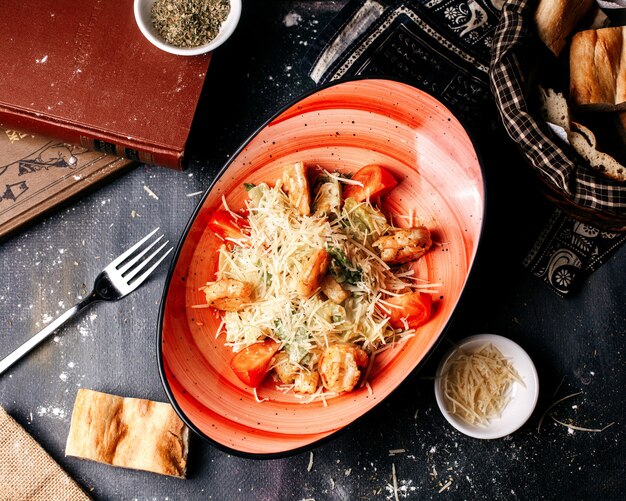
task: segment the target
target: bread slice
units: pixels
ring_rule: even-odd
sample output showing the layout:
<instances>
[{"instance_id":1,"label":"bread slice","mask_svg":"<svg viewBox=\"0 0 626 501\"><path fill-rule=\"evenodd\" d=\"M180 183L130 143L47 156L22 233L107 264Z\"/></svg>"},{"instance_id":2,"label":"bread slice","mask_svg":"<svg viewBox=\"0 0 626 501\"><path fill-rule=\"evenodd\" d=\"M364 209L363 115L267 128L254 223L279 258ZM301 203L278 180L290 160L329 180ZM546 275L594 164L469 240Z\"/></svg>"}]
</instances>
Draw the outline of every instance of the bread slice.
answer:
<instances>
[{"instance_id":1,"label":"bread slice","mask_svg":"<svg viewBox=\"0 0 626 501\"><path fill-rule=\"evenodd\" d=\"M541 104L541 112L544 120L552 124L557 125L568 131L570 130L570 116L568 104L566 99L562 93L559 93L550 88L546 89L540 86L539 89L539 96Z\"/></svg>"},{"instance_id":2,"label":"bread slice","mask_svg":"<svg viewBox=\"0 0 626 501\"><path fill-rule=\"evenodd\" d=\"M66 455L97 461L115 466L142 470L184 478L186 473L189 431L169 404L140 399L121 397L86 389L79 389L75 402L65 451Z\"/></svg>"},{"instance_id":3,"label":"bread slice","mask_svg":"<svg viewBox=\"0 0 626 501\"><path fill-rule=\"evenodd\" d=\"M571 120L567 101L563 94L550 89L539 88L542 115L546 122L561 127L566 133L556 131L562 138L567 140L570 144L589 164L593 168L607 177L619 181L626 181L626 168L622 165L612 156L602 151L598 151L596 137L590 129ZM626 132L626 113L614 114L619 116Z\"/></svg>"},{"instance_id":4,"label":"bread slice","mask_svg":"<svg viewBox=\"0 0 626 501\"><path fill-rule=\"evenodd\" d=\"M595 136L591 130L584 126L575 122L571 122L571 131L568 134L568 139L572 147L589 163L591 167L609 178L619 181L626 181L626 167L622 165L612 156L597 149L597 142Z\"/></svg>"},{"instance_id":5,"label":"bread slice","mask_svg":"<svg viewBox=\"0 0 626 501\"><path fill-rule=\"evenodd\" d=\"M626 110L626 26L587 30L576 33L572 40L570 51L570 99L573 105L583 110L592 111L611 111Z\"/></svg>"},{"instance_id":6,"label":"bread slice","mask_svg":"<svg viewBox=\"0 0 626 501\"><path fill-rule=\"evenodd\" d=\"M583 18L588 14L595 5L595 0L540 0L534 18L537 31L539 37L546 46L557 56L561 53L567 42L568 37Z\"/></svg>"}]
</instances>

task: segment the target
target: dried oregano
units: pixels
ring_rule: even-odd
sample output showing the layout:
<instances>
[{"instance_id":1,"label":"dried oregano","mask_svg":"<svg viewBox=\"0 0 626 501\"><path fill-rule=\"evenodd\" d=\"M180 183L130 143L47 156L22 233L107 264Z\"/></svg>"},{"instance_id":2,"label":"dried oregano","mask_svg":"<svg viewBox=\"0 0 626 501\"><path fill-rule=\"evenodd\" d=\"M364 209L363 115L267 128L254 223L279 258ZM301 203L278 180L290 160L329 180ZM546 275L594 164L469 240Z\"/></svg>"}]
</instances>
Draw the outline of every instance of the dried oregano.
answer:
<instances>
[{"instance_id":1,"label":"dried oregano","mask_svg":"<svg viewBox=\"0 0 626 501\"><path fill-rule=\"evenodd\" d=\"M230 12L230 5L229 0L155 0L152 7L151 13L153 25L162 38L168 43L176 46L190 48L199 46L207 43L216 37L222 24Z\"/></svg>"}]
</instances>

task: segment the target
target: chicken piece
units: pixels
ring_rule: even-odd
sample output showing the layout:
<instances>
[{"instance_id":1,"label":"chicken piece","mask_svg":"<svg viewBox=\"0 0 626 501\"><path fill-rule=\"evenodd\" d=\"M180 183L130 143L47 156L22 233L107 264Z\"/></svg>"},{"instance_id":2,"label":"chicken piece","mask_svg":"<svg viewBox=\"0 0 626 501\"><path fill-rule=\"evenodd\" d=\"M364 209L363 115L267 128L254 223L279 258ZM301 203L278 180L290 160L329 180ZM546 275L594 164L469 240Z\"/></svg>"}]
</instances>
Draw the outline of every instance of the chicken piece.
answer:
<instances>
[{"instance_id":1,"label":"chicken piece","mask_svg":"<svg viewBox=\"0 0 626 501\"><path fill-rule=\"evenodd\" d=\"M313 372L305 370L302 370L295 378L293 390L299 393L303 393L312 394L316 392L319 385L319 375L317 372Z\"/></svg>"},{"instance_id":2,"label":"chicken piece","mask_svg":"<svg viewBox=\"0 0 626 501\"><path fill-rule=\"evenodd\" d=\"M321 284L321 290L327 297L329 299L336 304L340 304L348 298L349 294L331 275L327 275L324 279Z\"/></svg>"},{"instance_id":3,"label":"chicken piece","mask_svg":"<svg viewBox=\"0 0 626 501\"><path fill-rule=\"evenodd\" d=\"M319 385L319 373L308 371L291 362L287 353L283 351L274 356L273 365L274 373L279 382L283 384L293 384L293 391L300 393L306 393L311 394L316 392Z\"/></svg>"},{"instance_id":4,"label":"chicken piece","mask_svg":"<svg viewBox=\"0 0 626 501\"><path fill-rule=\"evenodd\" d=\"M338 393L346 391L351 391L359 381L361 374L360 368L366 367L368 363L368 357L367 353L356 345L348 344L335 344L329 346L322 354L318 366L318 370L324 387L329 390Z\"/></svg>"},{"instance_id":5,"label":"chicken piece","mask_svg":"<svg viewBox=\"0 0 626 501\"><path fill-rule=\"evenodd\" d=\"M391 235L382 236L371 245L380 251L380 255L382 260L388 263L397 264L404 263L418 259L424 255L430 248L432 244L430 231L423 226L404 229L395 229Z\"/></svg>"},{"instance_id":6,"label":"chicken piece","mask_svg":"<svg viewBox=\"0 0 626 501\"><path fill-rule=\"evenodd\" d=\"M288 353L281 351L275 355L272 364L274 373L279 382L283 384L293 384L298 373L298 366L294 364L290 361Z\"/></svg>"},{"instance_id":7,"label":"chicken piece","mask_svg":"<svg viewBox=\"0 0 626 501\"><path fill-rule=\"evenodd\" d=\"M253 287L248 283L233 279L224 279L207 284L203 289L205 293L207 303L214 308L225 311L237 311L242 309L249 301L253 291Z\"/></svg>"},{"instance_id":8,"label":"chicken piece","mask_svg":"<svg viewBox=\"0 0 626 501\"><path fill-rule=\"evenodd\" d=\"M319 287L327 272L330 259L328 252L324 249L319 249L313 253L304 265L302 270L298 278L297 291L300 297L304 299L309 298Z\"/></svg>"},{"instance_id":9,"label":"chicken piece","mask_svg":"<svg viewBox=\"0 0 626 501\"><path fill-rule=\"evenodd\" d=\"M303 162L297 162L283 171L283 190L288 194L290 203L301 215L310 215L310 193L306 170L305 166Z\"/></svg>"},{"instance_id":10,"label":"chicken piece","mask_svg":"<svg viewBox=\"0 0 626 501\"><path fill-rule=\"evenodd\" d=\"M327 216L332 213L337 213L341 205L341 188L339 183L336 179L322 184L318 188L314 203L315 215L318 216Z\"/></svg>"}]
</instances>

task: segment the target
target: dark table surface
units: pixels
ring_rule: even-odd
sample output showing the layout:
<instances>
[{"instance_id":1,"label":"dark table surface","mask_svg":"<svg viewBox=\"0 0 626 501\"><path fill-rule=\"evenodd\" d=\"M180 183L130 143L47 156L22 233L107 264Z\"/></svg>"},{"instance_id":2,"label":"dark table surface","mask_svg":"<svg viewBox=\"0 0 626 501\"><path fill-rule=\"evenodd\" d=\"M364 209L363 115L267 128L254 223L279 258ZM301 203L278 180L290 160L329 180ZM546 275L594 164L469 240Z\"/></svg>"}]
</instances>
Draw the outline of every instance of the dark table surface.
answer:
<instances>
[{"instance_id":1,"label":"dark table surface","mask_svg":"<svg viewBox=\"0 0 626 501\"><path fill-rule=\"evenodd\" d=\"M117 468L64 456L73 402L80 387L140 398L167 400L158 375L156 356L156 323L167 268L123 301L97 305L0 377L0 403L94 499L393 499L392 468L396 473L398 498L508 499L619 498L624 493L624 344L626 332L626 248L622 247L569 298L562 299L520 265L552 209L540 194L534 178L502 133L497 131L482 150L487 183L487 213L484 235L475 266L450 328L419 373L353 427L313 450L313 463L309 472L310 452L275 460L249 460L229 455L196 438L192 439L187 481ZM191 138L191 163L184 173L142 164L122 177L12 237L0 246L0 357L11 351L88 291L97 272L123 249L157 225L176 243L202 192L239 145L277 110L314 86L299 64L309 44L346 1L265 1L245 2L242 21L231 41L215 52ZM453 341L482 332L503 334L521 344L535 361L540 377L540 396L537 409L524 427L502 440L482 441L463 436L449 425L436 406L432 379L436 365ZM539 421L552 402L576 392L582 393L552 408L551 416L589 429L614 424L599 434L561 426L547 415L538 431ZM151 197L145 186L159 197Z\"/></svg>"}]
</instances>

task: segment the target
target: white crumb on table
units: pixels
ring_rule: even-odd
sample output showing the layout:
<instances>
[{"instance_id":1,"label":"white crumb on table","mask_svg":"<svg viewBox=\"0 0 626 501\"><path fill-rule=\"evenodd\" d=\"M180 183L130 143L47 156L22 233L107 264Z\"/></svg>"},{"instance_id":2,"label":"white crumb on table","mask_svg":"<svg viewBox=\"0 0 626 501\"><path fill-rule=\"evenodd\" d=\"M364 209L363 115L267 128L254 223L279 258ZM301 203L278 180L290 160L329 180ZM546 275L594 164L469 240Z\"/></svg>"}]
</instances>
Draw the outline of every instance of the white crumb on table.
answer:
<instances>
[{"instance_id":1,"label":"white crumb on table","mask_svg":"<svg viewBox=\"0 0 626 501\"><path fill-rule=\"evenodd\" d=\"M302 21L302 16L299 14L295 12L290 12L285 16L283 20L283 24L287 27L291 27L296 26Z\"/></svg>"},{"instance_id":2,"label":"white crumb on table","mask_svg":"<svg viewBox=\"0 0 626 501\"><path fill-rule=\"evenodd\" d=\"M159 198L147 185L143 185L143 189L147 192L149 196L157 200L159 200Z\"/></svg>"}]
</instances>

